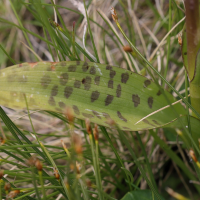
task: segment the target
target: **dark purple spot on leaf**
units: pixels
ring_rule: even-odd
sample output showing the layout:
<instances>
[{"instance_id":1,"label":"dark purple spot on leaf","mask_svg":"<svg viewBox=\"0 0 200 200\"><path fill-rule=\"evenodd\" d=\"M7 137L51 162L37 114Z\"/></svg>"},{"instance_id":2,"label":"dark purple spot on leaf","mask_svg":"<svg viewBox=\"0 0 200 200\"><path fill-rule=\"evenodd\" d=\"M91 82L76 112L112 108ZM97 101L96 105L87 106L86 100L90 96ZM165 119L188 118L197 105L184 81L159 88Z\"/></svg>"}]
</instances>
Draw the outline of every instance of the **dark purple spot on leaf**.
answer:
<instances>
[{"instance_id":1,"label":"dark purple spot on leaf","mask_svg":"<svg viewBox=\"0 0 200 200\"><path fill-rule=\"evenodd\" d=\"M45 69L48 71L51 71L51 66L49 66Z\"/></svg>"},{"instance_id":2,"label":"dark purple spot on leaf","mask_svg":"<svg viewBox=\"0 0 200 200\"><path fill-rule=\"evenodd\" d=\"M95 76L95 79L94 80L96 85L99 85L100 81L100 76Z\"/></svg>"},{"instance_id":3,"label":"dark purple spot on leaf","mask_svg":"<svg viewBox=\"0 0 200 200\"><path fill-rule=\"evenodd\" d=\"M75 72L77 67L76 65L70 65L68 68L68 72Z\"/></svg>"},{"instance_id":4,"label":"dark purple spot on leaf","mask_svg":"<svg viewBox=\"0 0 200 200\"><path fill-rule=\"evenodd\" d=\"M93 102L99 98L100 93L97 91L93 91L91 95L91 102Z\"/></svg>"},{"instance_id":5,"label":"dark purple spot on leaf","mask_svg":"<svg viewBox=\"0 0 200 200\"><path fill-rule=\"evenodd\" d=\"M62 109L58 108L56 108L54 109L58 112L62 112Z\"/></svg>"},{"instance_id":6,"label":"dark purple spot on leaf","mask_svg":"<svg viewBox=\"0 0 200 200\"><path fill-rule=\"evenodd\" d=\"M151 81L149 80L145 80L144 83L144 88L148 87L151 83Z\"/></svg>"},{"instance_id":7,"label":"dark purple spot on leaf","mask_svg":"<svg viewBox=\"0 0 200 200\"><path fill-rule=\"evenodd\" d=\"M66 62L66 61L63 61L59 63L60 65L64 67L64 65L65 67L67 63Z\"/></svg>"},{"instance_id":8,"label":"dark purple spot on leaf","mask_svg":"<svg viewBox=\"0 0 200 200\"><path fill-rule=\"evenodd\" d=\"M121 127L124 129L129 130L131 128L125 127Z\"/></svg>"},{"instance_id":9,"label":"dark purple spot on leaf","mask_svg":"<svg viewBox=\"0 0 200 200\"><path fill-rule=\"evenodd\" d=\"M75 114L78 115L80 114L80 112L77 106L75 105L73 105L73 109Z\"/></svg>"},{"instance_id":10,"label":"dark purple spot on leaf","mask_svg":"<svg viewBox=\"0 0 200 200\"><path fill-rule=\"evenodd\" d=\"M81 82L83 83L81 84L85 84L85 78L83 78Z\"/></svg>"},{"instance_id":11,"label":"dark purple spot on leaf","mask_svg":"<svg viewBox=\"0 0 200 200\"><path fill-rule=\"evenodd\" d=\"M69 98L71 95L73 91L73 88L69 86L66 86L64 92L64 96L67 98Z\"/></svg>"},{"instance_id":12,"label":"dark purple spot on leaf","mask_svg":"<svg viewBox=\"0 0 200 200\"><path fill-rule=\"evenodd\" d=\"M81 81L77 80L75 80L74 85L75 88L80 88L81 86Z\"/></svg>"},{"instance_id":13,"label":"dark purple spot on leaf","mask_svg":"<svg viewBox=\"0 0 200 200\"><path fill-rule=\"evenodd\" d=\"M68 74L66 73L62 73L60 77L60 84L62 85L66 85L66 84L68 81Z\"/></svg>"},{"instance_id":14,"label":"dark purple spot on leaf","mask_svg":"<svg viewBox=\"0 0 200 200\"><path fill-rule=\"evenodd\" d=\"M93 114L100 119L101 119L101 118L100 114L96 111L92 110Z\"/></svg>"},{"instance_id":15,"label":"dark purple spot on leaf","mask_svg":"<svg viewBox=\"0 0 200 200\"><path fill-rule=\"evenodd\" d=\"M116 71L112 70L110 70L110 78L114 78L115 74L116 76Z\"/></svg>"},{"instance_id":16,"label":"dark purple spot on leaf","mask_svg":"<svg viewBox=\"0 0 200 200\"><path fill-rule=\"evenodd\" d=\"M58 104L60 108L64 109L66 106L66 104L62 102L59 102Z\"/></svg>"},{"instance_id":17,"label":"dark purple spot on leaf","mask_svg":"<svg viewBox=\"0 0 200 200\"><path fill-rule=\"evenodd\" d=\"M117 111L117 114L119 118L123 121L127 122L127 119L123 117L119 111Z\"/></svg>"},{"instance_id":18,"label":"dark purple spot on leaf","mask_svg":"<svg viewBox=\"0 0 200 200\"><path fill-rule=\"evenodd\" d=\"M15 79L15 75L13 74L9 74L7 77L7 81L9 82L13 82Z\"/></svg>"},{"instance_id":19,"label":"dark purple spot on leaf","mask_svg":"<svg viewBox=\"0 0 200 200\"><path fill-rule=\"evenodd\" d=\"M58 85L54 85L51 91L51 96L56 96L58 93Z\"/></svg>"},{"instance_id":20,"label":"dark purple spot on leaf","mask_svg":"<svg viewBox=\"0 0 200 200\"><path fill-rule=\"evenodd\" d=\"M80 65L80 61L76 61L76 65Z\"/></svg>"},{"instance_id":21,"label":"dark purple spot on leaf","mask_svg":"<svg viewBox=\"0 0 200 200\"><path fill-rule=\"evenodd\" d=\"M31 98L29 102L28 103L29 106L32 106L37 105L37 104L34 98Z\"/></svg>"},{"instance_id":22,"label":"dark purple spot on leaf","mask_svg":"<svg viewBox=\"0 0 200 200\"><path fill-rule=\"evenodd\" d=\"M156 121L157 120L152 120L155 124L160 126L161 124Z\"/></svg>"},{"instance_id":23,"label":"dark purple spot on leaf","mask_svg":"<svg viewBox=\"0 0 200 200\"><path fill-rule=\"evenodd\" d=\"M107 95L106 99L105 100L105 106L107 106L113 101L114 97L113 95Z\"/></svg>"},{"instance_id":24,"label":"dark purple spot on leaf","mask_svg":"<svg viewBox=\"0 0 200 200\"><path fill-rule=\"evenodd\" d=\"M96 69L93 65L90 69L90 74L95 75L96 73Z\"/></svg>"},{"instance_id":25,"label":"dark purple spot on leaf","mask_svg":"<svg viewBox=\"0 0 200 200\"><path fill-rule=\"evenodd\" d=\"M87 71L89 67L87 62L85 62L82 67L83 72L86 72Z\"/></svg>"},{"instance_id":26,"label":"dark purple spot on leaf","mask_svg":"<svg viewBox=\"0 0 200 200\"><path fill-rule=\"evenodd\" d=\"M140 97L136 94L137 95L133 94L132 96L132 100L134 103L134 107L137 107L140 103Z\"/></svg>"},{"instance_id":27,"label":"dark purple spot on leaf","mask_svg":"<svg viewBox=\"0 0 200 200\"><path fill-rule=\"evenodd\" d=\"M108 65L106 66L106 70L112 70L112 66Z\"/></svg>"},{"instance_id":28,"label":"dark purple spot on leaf","mask_svg":"<svg viewBox=\"0 0 200 200\"><path fill-rule=\"evenodd\" d=\"M127 73L122 73L121 77L121 81L122 83L126 83L127 82L129 78L129 74L126 72Z\"/></svg>"},{"instance_id":29,"label":"dark purple spot on leaf","mask_svg":"<svg viewBox=\"0 0 200 200\"><path fill-rule=\"evenodd\" d=\"M91 114L86 113L82 113L83 116L87 118L93 118L95 117Z\"/></svg>"},{"instance_id":30,"label":"dark purple spot on leaf","mask_svg":"<svg viewBox=\"0 0 200 200\"><path fill-rule=\"evenodd\" d=\"M152 108L153 102L153 97L149 97L148 100L148 104L150 108Z\"/></svg>"},{"instance_id":31,"label":"dark purple spot on leaf","mask_svg":"<svg viewBox=\"0 0 200 200\"><path fill-rule=\"evenodd\" d=\"M18 96L17 92L12 91L10 92L11 98L16 97Z\"/></svg>"},{"instance_id":32,"label":"dark purple spot on leaf","mask_svg":"<svg viewBox=\"0 0 200 200\"><path fill-rule=\"evenodd\" d=\"M105 118L110 118L110 115L107 113L104 112L102 113Z\"/></svg>"},{"instance_id":33,"label":"dark purple spot on leaf","mask_svg":"<svg viewBox=\"0 0 200 200\"><path fill-rule=\"evenodd\" d=\"M91 86L91 77L87 76L86 75L84 86L85 90L89 90ZM83 81L82 82L83 84Z\"/></svg>"},{"instance_id":34,"label":"dark purple spot on leaf","mask_svg":"<svg viewBox=\"0 0 200 200\"><path fill-rule=\"evenodd\" d=\"M147 124L152 125L150 126L156 127L154 125L150 123L147 119L143 119L142 121Z\"/></svg>"},{"instance_id":35,"label":"dark purple spot on leaf","mask_svg":"<svg viewBox=\"0 0 200 200\"><path fill-rule=\"evenodd\" d=\"M114 89L113 88L113 80L109 80L108 83L108 88Z\"/></svg>"},{"instance_id":36,"label":"dark purple spot on leaf","mask_svg":"<svg viewBox=\"0 0 200 200\"><path fill-rule=\"evenodd\" d=\"M48 75L44 75L41 79L41 84L45 90L47 88L51 81L51 77Z\"/></svg>"},{"instance_id":37,"label":"dark purple spot on leaf","mask_svg":"<svg viewBox=\"0 0 200 200\"><path fill-rule=\"evenodd\" d=\"M157 92L158 97L159 96L163 93L159 90L158 92Z\"/></svg>"},{"instance_id":38,"label":"dark purple spot on leaf","mask_svg":"<svg viewBox=\"0 0 200 200\"><path fill-rule=\"evenodd\" d=\"M24 74L23 76L19 76L18 78L18 82L25 83L27 82L27 78Z\"/></svg>"},{"instance_id":39,"label":"dark purple spot on leaf","mask_svg":"<svg viewBox=\"0 0 200 200\"><path fill-rule=\"evenodd\" d=\"M187 52L184 52L184 55L187 55Z\"/></svg>"},{"instance_id":40,"label":"dark purple spot on leaf","mask_svg":"<svg viewBox=\"0 0 200 200\"><path fill-rule=\"evenodd\" d=\"M121 96L121 85L119 84L117 85L116 96L119 97Z\"/></svg>"},{"instance_id":41,"label":"dark purple spot on leaf","mask_svg":"<svg viewBox=\"0 0 200 200\"><path fill-rule=\"evenodd\" d=\"M50 96L49 100L48 101L49 105L54 106L56 105L56 103L53 96Z\"/></svg>"}]
</instances>

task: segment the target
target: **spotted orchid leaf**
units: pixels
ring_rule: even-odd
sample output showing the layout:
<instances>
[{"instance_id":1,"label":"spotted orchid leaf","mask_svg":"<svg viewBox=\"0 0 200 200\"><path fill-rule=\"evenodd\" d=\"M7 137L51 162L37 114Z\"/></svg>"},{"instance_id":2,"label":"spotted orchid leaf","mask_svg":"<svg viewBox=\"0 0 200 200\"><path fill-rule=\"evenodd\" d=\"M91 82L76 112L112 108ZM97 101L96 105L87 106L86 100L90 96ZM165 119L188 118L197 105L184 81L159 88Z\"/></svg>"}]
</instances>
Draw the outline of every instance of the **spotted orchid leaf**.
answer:
<instances>
[{"instance_id":1,"label":"spotted orchid leaf","mask_svg":"<svg viewBox=\"0 0 200 200\"><path fill-rule=\"evenodd\" d=\"M16 109L26 109L26 100L30 109L33 110L37 109L46 110L57 112L63 112L68 106L72 109L76 118L82 119L89 118L90 121L104 126L109 126L108 122L111 118L118 126L121 130L139 130L156 128L168 124L177 118L177 114L173 113L170 107L160 111L137 123L142 118L168 105L166 98L172 103L176 101L170 93L165 92L165 97L155 83L140 75L124 69L107 65L88 62L76 61L62 62L50 62L24 63L0 70L0 105ZM185 108L179 103L172 106L179 115L185 115Z\"/></svg>"}]
</instances>

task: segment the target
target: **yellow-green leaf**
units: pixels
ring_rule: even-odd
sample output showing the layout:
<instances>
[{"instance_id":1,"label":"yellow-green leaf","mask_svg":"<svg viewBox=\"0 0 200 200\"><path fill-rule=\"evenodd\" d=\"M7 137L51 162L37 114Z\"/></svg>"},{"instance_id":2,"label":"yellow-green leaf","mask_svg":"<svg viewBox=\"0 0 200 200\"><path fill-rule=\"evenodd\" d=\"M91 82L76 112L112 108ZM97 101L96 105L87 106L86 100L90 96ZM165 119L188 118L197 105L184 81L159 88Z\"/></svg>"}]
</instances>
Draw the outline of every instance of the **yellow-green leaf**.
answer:
<instances>
[{"instance_id":1,"label":"yellow-green leaf","mask_svg":"<svg viewBox=\"0 0 200 200\"><path fill-rule=\"evenodd\" d=\"M147 118L136 124L139 120L153 112L168 105L168 103L165 97L158 88L156 84L142 76L127 70L107 65L88 62L76 61L62 62L54 63L50 62L24 63L7 68L0 71L0 105L6 106L12 108L26 109L25 94L29 105L29 109L35 109L48 110L58 112L62 112L69 106L74 112L75 117L82 119L89 118L91 122L106 126L108 126L108 119L112 118L121 130L136 130L149 129L159 127L169 123L177 117L171 109L167 108ZM178 103L173 106L179 116L185 114L185 109ZM169 92L164 92L171 103L176 101Z\"/></svg>"}]
</instances>

